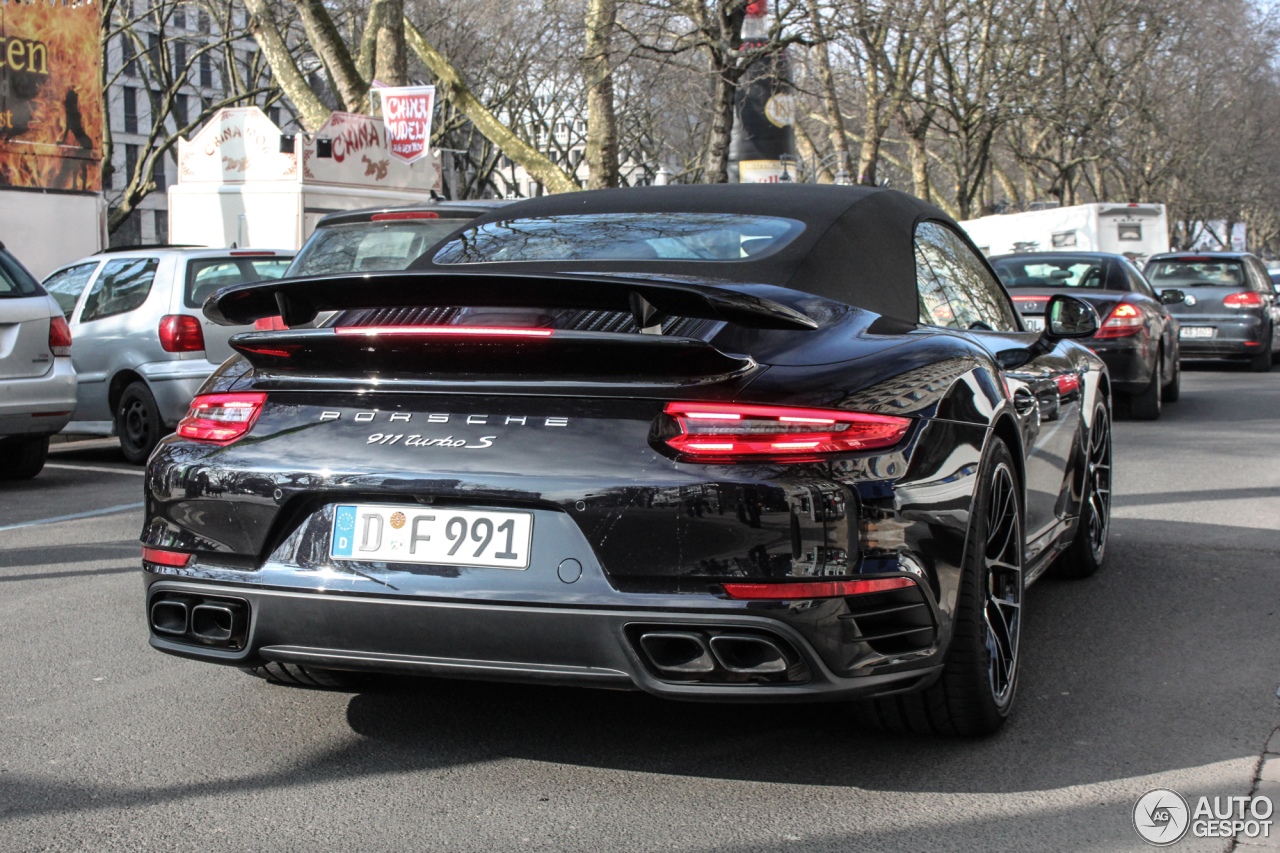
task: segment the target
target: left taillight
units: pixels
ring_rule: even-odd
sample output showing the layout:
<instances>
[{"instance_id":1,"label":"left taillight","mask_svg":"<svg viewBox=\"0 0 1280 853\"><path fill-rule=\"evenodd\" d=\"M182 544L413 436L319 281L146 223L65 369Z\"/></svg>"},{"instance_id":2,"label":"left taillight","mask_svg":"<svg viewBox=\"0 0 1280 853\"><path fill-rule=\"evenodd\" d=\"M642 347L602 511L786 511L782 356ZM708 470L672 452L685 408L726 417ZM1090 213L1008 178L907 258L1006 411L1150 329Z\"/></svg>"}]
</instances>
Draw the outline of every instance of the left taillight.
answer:
<instances>
[{"instance_id":1,"label":"left taillight","mask_svg":"<svg viewBox=\"0 0 1280 853\"><path fill-rule=\"evenodd\" d=\"M267 395L263 393L233 393L229 394L214 394L197 396L193 401L187 415L178 423L177 434L190 439L222 445L228 444L242 437L249 432L258 417Z\"/></svg>"},{"instance_id":2,"label":"left taillight","mask_svg":"<svg viewBox=\"0 0 1280 853\"><path fill-rule=\"evenodd\" d=\"M48 339L48 345L54 356L71 357L72 337L69 325L64 317L59 314L51 318Z\"/></svg>"},{"instance_id":3,"label":"left taillight","mask_svg":"<svg viewBox=\"0 0 1280 853\"><path fill-rule=\"evenodd\" d=\"M200 321L192 315L166 315L161 319L158 330L159 338L162 348L168 352L184 352L203 351L205 347Z\"/></svg>"},{"instance_id":4,"label":"left taillight","mask_svg":"<svg viewBox=\"0 0 1280 853\"><path fill-rule=\"evenodd\" d=\"M910 418L841 411L764 406L685 403L669 403L663 411L674 420L673 428L678 434L664 436L664 442L679 453L681 461L693 462L778 461L805 461L836 453L863 451L891 447L901 440L910 426Z\"/></svg>"},{"instance_id":5,"label":"left taillight","mask_svg":"<svg viewBox=\"0 0 1280 853\"><path fill-rule=\"evenodd\" d=\"M1144 320L1141 313L1137 307L1128 303L1119 303L1112 310L1094 337L1099 338L1109 338L1124 337L1134 335L1144 326Z\"/></svg>"}]
</instances>

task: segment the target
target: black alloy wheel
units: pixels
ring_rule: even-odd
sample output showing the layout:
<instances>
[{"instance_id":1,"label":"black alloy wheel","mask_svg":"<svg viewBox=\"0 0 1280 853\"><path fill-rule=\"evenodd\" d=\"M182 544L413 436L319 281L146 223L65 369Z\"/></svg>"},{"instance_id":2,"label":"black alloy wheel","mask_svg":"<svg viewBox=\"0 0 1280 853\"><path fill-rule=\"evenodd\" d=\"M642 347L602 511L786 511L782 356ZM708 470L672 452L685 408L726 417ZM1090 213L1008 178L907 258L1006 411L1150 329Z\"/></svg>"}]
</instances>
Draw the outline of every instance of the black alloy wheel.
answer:
<instances>
[{"instance_id":1,"label":"black alloy wheel","mask_svg":"<svg viewBox=\"0 0 1280 853\"><path fill-rule=\"evenodd\" d=\"M952 631L943 671L937 681L923 691L871 700L860 707L862 720L894 732L978 736L993 734L1003 724L1012 707L1017 683L1024 583L1023 498L1012 455L1002 440L993 437L983 464L971 514L964 565L952 620Z\"/></svg>"},{"instance_id":2,"label":"black alloy wheel","mask_svg":"<svg viewBox=\"0 0 1280 853\"><path fill-rule=\"evenodd\" d=\"M1273 347L1272 343L1273 331L1269 328L1263 338L1264 342L1263 349L1250 359L1249 366L1251 372L1270 372L1272 365Z\"/></svg>"},{"instance_id":3,"label":"black alloy wheel","mask_svg":"<svg viewBox=\"0 0 1280 853\"><path fill-rule=\"evenodd\" d=\"M1155 420L1160 417L1162 408L1163 372L1163 353L1157 352L1151 380L1145 389L1129 397L1129 415L1136 420Z\"/></svg>"},{"instance_id":4,"label":"black alloy wheel","mask_svg":"<svg viewBox=\"0 0 1280 853\"><path fill-rule=\"evenodd\" d=\"M1085 478L1078 530L1072 542L1053 568L1059 577L1079 579L1093 575L1099 569L1104 558L1109 531L1112 499L1112 437L1110 420L1105 402L1097 405L1089 434L1089 444L1086 451Z\"/></svg>"},{"instance_id":5,"label":"black alloy wheel","mask_svg":"<svg viewBox=\"0 0 1280 853\"><path fill-rule=\"evenodd\" d=\"M1173 361L1173 377L1163 389L1161 397L1163 403L1172 403L1177 401L1180 397L1180 385L1181 377L1180 358L1176 352Z\"/></svg>"},{"instance_id":6,"label":"black alloy wheel","mask_svg":"<svg viewBox=\"0 0 1280 853\"><path fill-rule=\"evenodd\" d=\"M116 414L116 427L123 455L132 464L144 464L159 441L166 432L156 402L148 387L142 382L134 382L126 388L119 401Z\"/></svg>"}]
</instances>

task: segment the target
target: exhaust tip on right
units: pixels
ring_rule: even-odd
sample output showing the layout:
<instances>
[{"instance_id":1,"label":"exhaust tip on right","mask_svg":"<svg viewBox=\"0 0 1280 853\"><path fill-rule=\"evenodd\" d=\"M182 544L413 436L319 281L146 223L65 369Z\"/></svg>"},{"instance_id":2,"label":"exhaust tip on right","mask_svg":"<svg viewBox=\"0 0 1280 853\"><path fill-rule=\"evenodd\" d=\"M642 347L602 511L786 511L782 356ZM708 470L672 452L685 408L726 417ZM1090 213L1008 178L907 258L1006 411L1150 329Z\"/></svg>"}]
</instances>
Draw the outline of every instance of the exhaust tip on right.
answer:
<instances>
[{"instance_id":1,"label":"exhaust tip on right","mask_svg":"<svg viewBox=\"0 0 1280 853\"><path fill-rule=\"evenodd\" d=\"M786 656L777 644L766 638L750 635L721 634L711 637L710 642L711 648L720 664L728 671L740 674L758 675L783 673L787 671L789 664Z\"/></svg>"}]
</instances>

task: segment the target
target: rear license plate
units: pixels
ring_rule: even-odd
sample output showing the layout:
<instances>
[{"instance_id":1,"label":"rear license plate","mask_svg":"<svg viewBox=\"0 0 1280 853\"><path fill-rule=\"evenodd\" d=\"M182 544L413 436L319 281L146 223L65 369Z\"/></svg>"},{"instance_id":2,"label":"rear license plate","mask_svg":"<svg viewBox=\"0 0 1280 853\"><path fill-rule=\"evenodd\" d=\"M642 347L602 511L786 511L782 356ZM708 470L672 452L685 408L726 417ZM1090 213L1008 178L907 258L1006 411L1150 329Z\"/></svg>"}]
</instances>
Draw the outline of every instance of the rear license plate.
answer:
<instances>
[{"instance_id":1,"label":"rear license plate","mask_svg":"<svg viewBox=\"0 0 1280 853\"><path fill-rule=\"evenodd\" d=\"M1185 326L1180 329L1180 338L1213 338L1216 334L1216 327L1203 327L1195 326L1189 327Z\"/></svg>"},{"instance_id":2,"label":"rear license plate","mask_svg":"<svg viewBox=\"0 0 1280 853\"><path fill-rule=\"evenodd\" d=\"M1038 332L1043 331L1044 327L1044 317L1023 316L1023 320L1028 330Z\"/></svg>"},{"instance_id":3,"label":"rear license plate","mask_svg":"<svg viewBox=\"0 0 1280 853\"><path fill-rule=\"evenodd\" d=\"M362 504L336 506L330 554L334 560L350 560L501 568L523 570L529 566L533 520L532 513L458 509L443 507Z\"/></svg>"}]
</instances>

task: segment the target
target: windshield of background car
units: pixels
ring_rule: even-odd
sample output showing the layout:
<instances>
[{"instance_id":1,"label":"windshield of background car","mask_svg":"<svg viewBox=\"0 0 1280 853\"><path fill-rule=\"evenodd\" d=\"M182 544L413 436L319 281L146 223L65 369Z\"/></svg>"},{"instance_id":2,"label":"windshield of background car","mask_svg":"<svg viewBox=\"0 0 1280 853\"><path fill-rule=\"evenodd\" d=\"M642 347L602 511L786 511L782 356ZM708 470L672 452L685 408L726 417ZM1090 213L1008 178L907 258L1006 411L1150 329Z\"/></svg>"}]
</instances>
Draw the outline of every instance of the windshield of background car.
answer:
<instances>
[{"instance_id":1,"label":"windshield of background car","mask_svg":"<svg viewBox=\"0 0 1280 853\"><path fill-rule=\"evenodd\" d=\"M318 229L304 246L287 273L291 277L377 270L402 270L443 238L457 229L464 220L457 218L440 218L381 222L361 222L326 226Z\"/></svg>"},{"instance_id":2,"label":"windshield of background car","mask_svg":"<svg viewBox=\"0 0 1280 853\"><path fill-rule=\"evenodd\" d=\"M40 286L32 276L21 265L6 257L4 253L0 253L0 298L22 298L40 295L42 291Z\"/></svg>"},{"instance_id":3,"label":"windshield of background car","mask_svg":"<svg viewBox=\"0 0 1280 853\"><path fill-rule=\"evenodd\" d=\"M1054 287L1102 289L1105 285L1106 277L1105 262L1097 259L1061 258L1052 260L1036 259L998 260L993 262L993 266L1001 281L1007 288L1026 287Z\"/></svg>"},{"instance_id":4,"label":"windshield of background car","mask_svg":"<svg viewBox=\"0 0 1280 853\"><path fill-rule=\"evenodd\" d=\"M1155 287L1215 286L1242 287L1248 282L1242 260L1233 259L1190 260L1162 260L1154 261L1146 268L1146 277Z\"/></svg>"},{"instance_id":5,"label":"windshield of background car","mask_svg":"<svg viewBox=\"0 0 1280 853\"><path fill-rule=\"evenodd\" d=\"M473 227L448 242L433 256L435 265L511 262L623 260L735 261L762 258L778 251L801 234L805 226L799 221L778 217L714 213L611 213L588 215L568 215L502 220Z\"/></svg>"},{"instance_id":6,"label":"windshield of background car","mask_svg":"<svg viewBox=\"0 0 1280 853\"><path fill-rule=\"evenodd\" d=\"M236 284L282 278L291 262L291 258L273 257L242 257L201 258L190 260L187 266L184 303L189 308L200 308L206 299L220 288Z\"/></svg>"}]
</instances>

